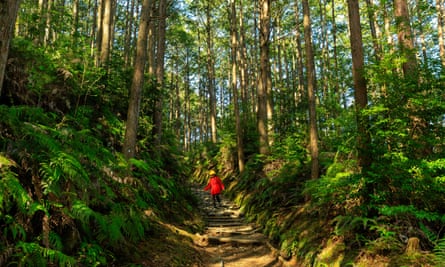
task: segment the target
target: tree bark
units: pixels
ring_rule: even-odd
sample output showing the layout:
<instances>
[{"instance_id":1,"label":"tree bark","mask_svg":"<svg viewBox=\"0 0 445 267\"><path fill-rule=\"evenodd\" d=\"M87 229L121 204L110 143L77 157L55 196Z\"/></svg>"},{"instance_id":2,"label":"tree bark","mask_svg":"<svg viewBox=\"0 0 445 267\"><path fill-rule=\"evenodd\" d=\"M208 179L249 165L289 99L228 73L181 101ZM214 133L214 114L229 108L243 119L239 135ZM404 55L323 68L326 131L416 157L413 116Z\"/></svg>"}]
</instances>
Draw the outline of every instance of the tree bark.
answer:
<instances>
[{"instance_id":1,"label":"tree bark","mask_svg":"<svg viewBox=\"0 0 445 267\"><path fill-rule=\"evenodd\" d=\"M394 0L394 5L395 17L398 34L397 33L399 47L402 54L405 58L406 62L403 63L402 67L405 77L410 77L417 78L416 72L417 66L416 54L414 48L414 43L412 34L412 30L410 24L410 18L408 10L408 5L406 0Z\"/></svg>"},{"instance_id":2,"label":"tree bark","mask_svg":"<svg viewBox=\"0 0 445 267\"><path fill-rule=\"evenodd\" d=\"M156 60L156 69L157 91L158 89L157 96L158 96L155 101L155 107L153 119L154 126L153 131L154 142L155 146L159 147L161 143L162 137L162 119L163 105L164 77L165 36L166 32L166 0L159 0L159 15L158 34L158 38ZM155 151L159 151L158 149Z\"/></svg>"},{"instance_id":3,"label":"tree bark","mask_svg":"<svg viewBox=\"0 0 445 267\"><path fill-rule=\"evenodd\" d=\"M241 125L240 111L239 104L239 97L237 83L237 66L238 68L237 59L237 53L239 52L238 39L237 25L236 6L236 0L230 0L230 17L231 53L231 62L232 68L231 73L231 86L233 93L234 112L237 146L238 168L241 173L244 169L244 154L243 137L243 133Z\"/></svg>"},{"instance_id":4,"label":"tree bark","mask_svg":"<svg viewBox=\"0 0 445 267\"><path fill-rule=\"evenodd\" d=\"M369 23L374 50L374 54L375 58L379 61L382 55L381 54L381 50L377 34L377 24L375 20L374 4L372 0L366 0L367 12Z\"/></svg>"},{"instance_id":5,"label":"tree bark","mask_svg":"<svg viewBox=\"0 0 445 267\"><path fill-rule=\"evenodd\" d=\"M210 113L211 140L215 144L217 141L217 110L216 108L217 104L216 99L216 95L214 83L214 69L213 46L212 38L211 11L211 6L212 0L207 0L206 15L207 18L206 27L207 56L208 86Z\"/></svg>"},{"instance_id":6,"label":"tree bark","mask_svg":"<svg viewBox=\"0 0 445 267\"><path fill-rule=\"evenodd\" d=\"M367 170L371 163L371 158L369 155L369 147L370 139L368 129L368 119L361 113L367 106L367 83L363 73L364 69L364 58L363 47L358 0L348 0L349 23L350 31L351 54L352 58L352 71L354 83L354 95L356 112L356 116L358 132L357 139L358 159L359 165L363 170Z\"/></svg>"},{"instance_id":7,"label":"tree bark","mask_svg":"<svg viewBox=\"0 0 445 267\"><path fill-rule=\"evenodd\" d=\"M444 1L442 0L436 0L437 21L438 36L439 42L439 50L442 66L445 70L445 46L444 42L445 36L444 38L445 24L444 18L445 14Z\"/></svg>"},{"instance_id":8,"label":"tree bark","mask_svg":"<svg viewBox=\"0 0 445 267\"><path fill-rule=\"evenodd\" d=\"M101 27L102 31L100 47L100 66L105 66L108 62L111 50L111 45L113 18L114 18L112 10L113 10L113 0L102 0L102 8L103 12L102 16L103 16L101 21L102 23Z\"/></svg>"},{"instance_id":9,"label":"tree bark","mask_svg":"<svg viewBox=\"0 0 445 267\"><path fill-rule=\"evenodd\" d=\"M12 39L14 31L14 26L16 21L18 10L21 1L15 0L8 0L4 1L0 1L0 96L2 91L4 76L6 68L9 51L9 46L11 38Z\"/></svg>"},{"instance_id":10,"label":"tree bark","mask_svg":"<svg viewBox=\"0 0 445 267\"><path fill-rule=\"evenodd\" d=\"M257 124L259 136L259 153L265 155L269 154L270 150L269 146L268 127L268 88L269 82L268 75L270 75L269 66L269 51L270 19L270 0L259 0L260 10L260 35L259 39L260 43L260 74L258 86L258 103Z\"/></svg>"},{"instance_id":11,"label":"tree bark","mask_svg":"<svg viewBox=\"0 0 445 267\"><path fill-rule=\"evenodd\" d=\"M312 43L312 34L310 12L308 0L303 0L303 13L304 17L303 19L306 59L307 78L308 82L307 89L308 93L309 113L309 133L310 141L309 148L311 156L311 178L315 179L319 177L319 157L318 138L318 134L316 112L316 86L315 67L313 50Z\"/></svg>"},{"instance_id":12,"label":"tree bark","mask_svg":"<svg viewBox=\"0 0 445 267\"><path fill-rule=\"evenodd\" d=\"M141 95L144 79L144 71L147 58L147 44L148 28L150 0L144 0L142 8L139 29L136 50L136 54L133 78L131 87L129 103L127 115L126 128L123 149L123 153L126 159L134 158L136 150L137 135L139 111L140 111Z\"/></svg>"}]
</instances>

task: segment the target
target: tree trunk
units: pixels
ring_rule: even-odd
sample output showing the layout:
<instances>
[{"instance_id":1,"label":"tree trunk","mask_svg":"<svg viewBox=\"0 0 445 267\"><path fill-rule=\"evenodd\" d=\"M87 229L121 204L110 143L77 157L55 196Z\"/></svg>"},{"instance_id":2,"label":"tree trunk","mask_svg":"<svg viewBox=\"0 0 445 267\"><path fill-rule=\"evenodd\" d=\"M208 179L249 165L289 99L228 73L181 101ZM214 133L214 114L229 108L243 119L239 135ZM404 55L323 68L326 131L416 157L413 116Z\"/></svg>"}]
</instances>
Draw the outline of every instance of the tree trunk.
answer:
<instances>
[{"instance_id":1,"label":"tree trunk","mask_svg":"<svg viewBox=\"0 0 445 267\"><path fill-rule=\"evenodd\" d=\"M101 27L102 31L102 35L100 46L100 66L105 66L108 62L110 54L111 47L111 43L113 18L113 0L102 0L103 17L101 21L102 23Z\"/></svg>"},{"instance_id":2,"label":"tree trunk","mask_svg":"<svg viewBox=\"0 0 445 267\"><path fill-rule=\"evenodd\" d=\"M247 58L247 50L245 40L245 31L244 24L243 9L242 0L239 0L239 31L238 52L239 62L240 76L241 108L240 106L242 116L241 119L241 129L243 133L243 138L245 133L244 128L248 119L249 110L248 97L248 88L249 80Z\"/></svg>"},{"instance_id":3,"label":"tree trunk","mask_svg":"<svg viewBox=\"0 0 445 267\"><path fill-rule=\"evenodd\" d=\"M258 80L258 108L257 119L259 138L259 153L265 155L269 154L268 121L268 88L269 82L268 75L270 75L269 66L269 46L270 24L270 0L259 0L260 10L260 35L259 39L260 43L260 76Z\"/></svg>"},{"instance_id":4,"label":"tree trunk","mask_svg":"<svg viewBox=\"0 0 445 267\"><path fill-rule=\"evenodd\" d=\"M377 34L377 24L375 20L374 3L370 0L366 0L367 12L369 23L374 50L374 54L375 58L379 61L381 57L381 49L379 44L379 40Z\"/></svg>"},{"instance_id":5,"label":"tree trunk","mask_svg":"<svg viewBox=\"0 0 445 267\"><path fill-rule=\"evenodd\" d=\"M231 73L231 86L233 93L234 112L235 120L236 137L237 143L237 147L238 167L241 173L244 169L244 158L243 137L243 133L241 125L240 111L239 106L239 100L237 82L237 53L239 52L238 41L237 23L236 10L236 4L235 0L230 0L230 18L231 52L231 62L232 68Z\"/></svg>"},{"instance_id":6,"label":"tree trunk","mask_svg":"<svg viewBox=\"0 0 445 267\"><path fill-rule=\"evenodd\" d=\"M164 79L164 63L165 45L166 23L166 0L160 0L159 5L159 13L158 36L158 40L156 52L156 69L157 91L157 97L155 101L155 107L153 121L154 124L153 131L154 142L155 146L159 147L161 143L162 137L162 121L163 103ZM159 151L158 149L155 151Z\"/></svg>"},{"instance_id":7,"label":"tree trunk","mask_svg":"<svg viewBox=\"0 0 445 267\"><path fill-rule=\"evenodd\" d=\"M412 34L412 30L410 24L410 19L408 11L408 5L406 0L394 0L394 5L395 17L398 34L397 33L399 47L402 54L405 58L406 62L404 62L402 66L405 77L410 77L417 78L416 72L417 66L416 54L414 48L414 43Z\"/></svg>"},{"instance_id":8,"label":"tree trunk","mask_svg":"<svg viewBox=\"0 0 445 267\"><path fill-rule=\"evenodd\" d=\"M127 2L126 23L125 31L124 52L124 57L125 67L129 67L132 63L131 57L132 53L132 43L133 39L132 35L134 27L134 20L135 4L136 0L132 0Z\"/></svg>"},{"instance_id":9,"label":"tree trunk","mask_svg":"<svg viewBox=\"0 0 445 267\"><path fill-rule=\"evenodd\" d=\"M78 37L79 19L79 0L73 0L72 5L72 19L73 21L71 33L72 37L72 44L75 45L78 43Z\"/></svg>"},{"instance_id":10,"label":"tree trunk","mask_svg":"<svg viewBox=\"0 0 445 267\"><path fill-rule=\"evenodd\" d=\"M126 128L123 149L123 153L126 159L134 158L136 150L137 135L139 111L140 111L141 95L144 79L144 72L147 56L147 44L148 28L150 0L144 0L142 8L139 29L136 50L136 54L133 78L131 87L129 103L127 115Z\"/></svg>"},{"instance_id":11,"label":"tree trunk","mask_svg":"<svg viewBox=\"0 0 445 267\"><path fill-rule=\"evenodd\" d=\"M207 74L208 72L207 82L209 97L210 115L210 119L211 139L212 143L216 143L217 141L216 113L216 103L215 80L215 75L213 53L213 44L212 40L213 38L212 33L211 6L212 0L207 0L206 15L206 32L207 54Z\"/></svg>"},{"instance_id":12,"label":"tree trunk","mask_svg":"<svg viewBox=\"0 0 445 267\"><path fill-rule=\"evenodd\" d=\"M211 6L212 0L207 0L206 14L207 18L206 27L207 56L208 83L208 90L210 101L209 100L210 110L210 117L211 137L211 141L216 144L217 140L217 122L216 118L217 116L217 112L216 105L217 107L216 99L216 95L214 83L214 63L213 52L212 33L211 28L212 30L211 19Z\"/></svg>"},{"instance_id":13,"label":"tree trunk","mask_svg":"<svg viewBox=\"0 0 445 267\"><path fill-rule=\"evenodd\" d=\"M444 40L445 36L444 35L445 23L444 18L445 14L444 7L444 1L442 0L436 0L437 21L438 36L439 42L439 51L442 64L442 65L445 70L445 47Z\"/></svg>"},{"instance_id":14,"label":"tree trunk","mask_svg":"<svg viewBox=\"0 0 445 267\"><path fill-rule=\"evenodd\" d=\"M309 146L311 157L311 178L315 179L319 177L319 157L318 138L318 134L316 112L316 86L315 67L313 50L312 43L312 32L311 25L310 12L308 0L303 0L303 11L304 17L303 21L304 27L304 34L305 44L306 58L307 78L308 82L307 89L308 93L309 113L309 132L310 142Z\"/></svg>"},{"instance_id":15,"label":"tree trunk","mask_svg":"<svg viewBox=\"0 0 445 267\"><path fill-rule=\"evenodd\" d=\"M294 94L294 98L295 106L297 106L302 100L305 93L304 86L304 74L303 69L304 69L302 44L300 26L296 24L295 30L296 62L296 66L298 79L298 83L296 91ZM295 19L296 21L300 21L299 14L300 14L299 10L298 1L296 1L294 5L295 13Z\"/></svg>"},{"instance_id":16,"label":"tree trunk","mask_svg":"<svg viewBox=\"0 0 445 267\"><path fill-rule=\"evenodd\" d=\"M358 132L357 139L358 159L359 165L363 170L367 170L371 163L371 159L369 155L369 145L370 141L369 132L367 131L368 125L368 118L361 113L367 106L367 84L364 75L364 58L362 38L360 23L359 5L358 0L348 0L349 21L352 64L352 71L355 89L354 94Z\"/></svg>"},{"instance_id":17,"label":"tree trunk","mask_svg":"<svg viewBox=\"0 0 445 267\"><path fill-rule=\"evenodd\" d=\"M19 6L21 1L15 0L6 0L4 1L0 1L0 96L2 91L4 76L6 68L9 51L9 46L11 38L12 39Z\"/></svg>"}]
</instances>

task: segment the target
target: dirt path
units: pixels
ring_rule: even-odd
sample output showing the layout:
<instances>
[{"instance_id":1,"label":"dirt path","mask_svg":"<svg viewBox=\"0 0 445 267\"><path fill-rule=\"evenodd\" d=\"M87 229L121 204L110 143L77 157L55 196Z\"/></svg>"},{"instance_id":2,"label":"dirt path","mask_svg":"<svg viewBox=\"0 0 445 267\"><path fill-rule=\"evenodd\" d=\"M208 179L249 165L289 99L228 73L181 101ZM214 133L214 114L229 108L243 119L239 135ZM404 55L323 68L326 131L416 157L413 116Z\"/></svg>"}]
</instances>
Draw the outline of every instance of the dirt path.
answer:
<instances>
[{"instance_id":1,"label":"dirt path","mask_svg":"<svg viewBox=\"0 0 445 267\"><path fill-rule=\"evenodd\" d=\"M222 202L220 207L214 208L210 194L202 189L202 187L195 186L193 189L194 194L200 199L200 209L206 222L206 230L204 234L208 237L208 245L204 248L206 256L206 266L211 267L248 267L252 266L259 267L280 267L284 265L268 243L266 238L260 231L256 225L246 222L238 207L233 203L222 197Z\"/></svg>"}]
</instances>

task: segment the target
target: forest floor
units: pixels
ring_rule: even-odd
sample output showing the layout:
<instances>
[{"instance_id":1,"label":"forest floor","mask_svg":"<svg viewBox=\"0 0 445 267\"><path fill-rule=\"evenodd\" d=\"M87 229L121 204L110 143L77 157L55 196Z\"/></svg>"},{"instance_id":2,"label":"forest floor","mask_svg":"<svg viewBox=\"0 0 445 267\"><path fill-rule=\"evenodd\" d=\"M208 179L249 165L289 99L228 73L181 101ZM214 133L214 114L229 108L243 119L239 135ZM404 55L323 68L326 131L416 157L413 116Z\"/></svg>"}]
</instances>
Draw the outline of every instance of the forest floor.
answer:
<instances>
[{"instance_id":1,"label":"forest floor","mask_svg":"<svg viewBox=\"0 0 445 267\"><path fill-rule=\"evenodd\" d=\"M192 189L193 194L197 197L200 214L199 218L190 221L181 226L158 221L156 228L148 239L140 245L141 253L137 264L146 267L247 267L282 267L299 266L293 261L285 261L276 248L270 245L266 237L261 233L261 229L256 225L247 221L244 217L238 206L223 196L221 204L217 208L213 208L213 203L209 192L204 191L203 187L194 185ZM200 229L198 233L194 233L192 229Z\"/></svg>"}]
</instances>

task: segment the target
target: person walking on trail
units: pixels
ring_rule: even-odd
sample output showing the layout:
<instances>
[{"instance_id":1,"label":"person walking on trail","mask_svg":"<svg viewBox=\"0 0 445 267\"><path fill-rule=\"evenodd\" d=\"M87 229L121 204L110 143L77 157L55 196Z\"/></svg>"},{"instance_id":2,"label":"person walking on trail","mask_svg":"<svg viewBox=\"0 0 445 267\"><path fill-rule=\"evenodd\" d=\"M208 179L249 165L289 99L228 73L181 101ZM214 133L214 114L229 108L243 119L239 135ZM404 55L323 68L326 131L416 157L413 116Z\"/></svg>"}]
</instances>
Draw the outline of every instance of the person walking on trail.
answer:
<instances>
[{"instance_id":1,"label":"person walking on trail","mask_svg":"<svg viewBox=\"0 0 445 267\"><path fill-rule=\"evenodd\" d=\"M221 192L225 189L224 185L221 180L216 174L215 170L210 170L209 173L210 179L207 185L204 189L205 191L210 190L210 194L212 195L213 205L215 209L217 207L216 203L217 201L220 207L221 205L221 201L220 196Z\"/></svg>"}]
</instances>

